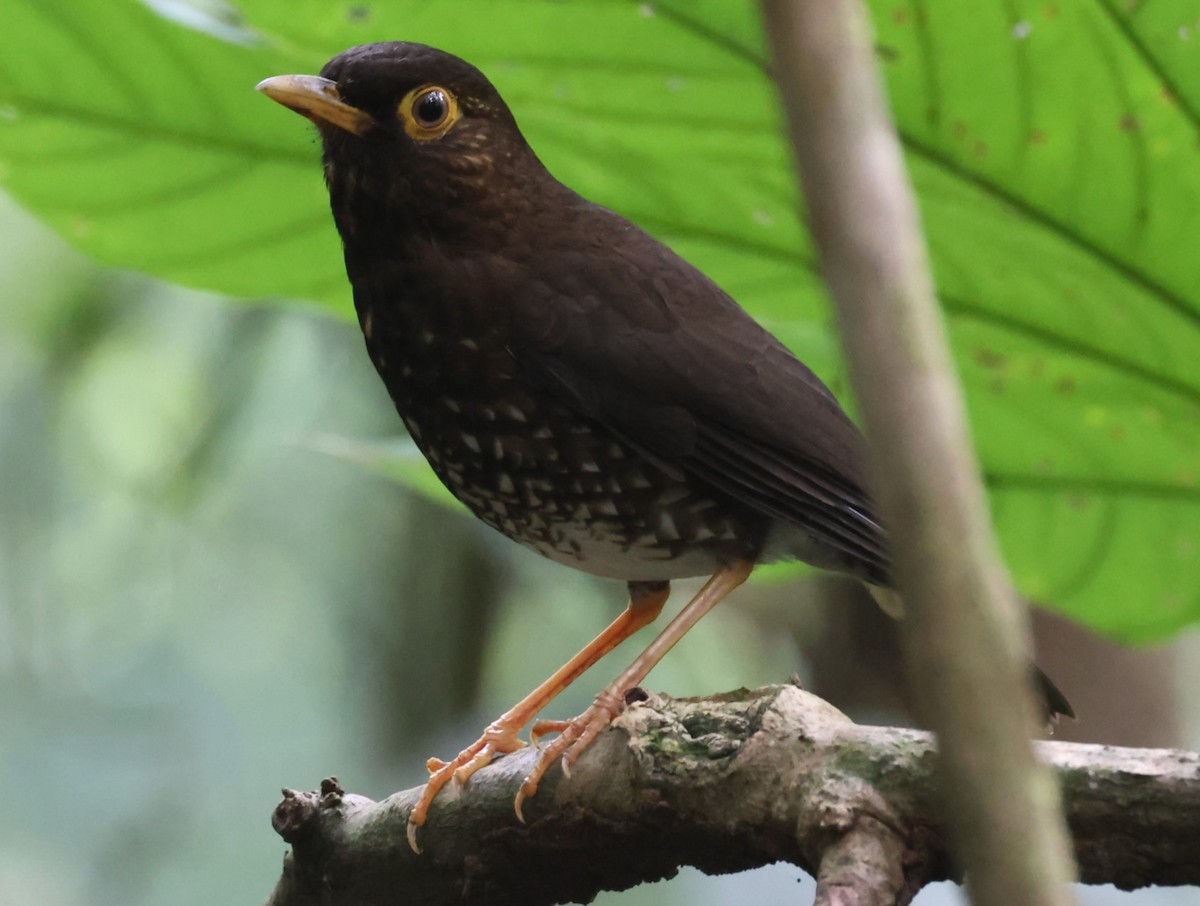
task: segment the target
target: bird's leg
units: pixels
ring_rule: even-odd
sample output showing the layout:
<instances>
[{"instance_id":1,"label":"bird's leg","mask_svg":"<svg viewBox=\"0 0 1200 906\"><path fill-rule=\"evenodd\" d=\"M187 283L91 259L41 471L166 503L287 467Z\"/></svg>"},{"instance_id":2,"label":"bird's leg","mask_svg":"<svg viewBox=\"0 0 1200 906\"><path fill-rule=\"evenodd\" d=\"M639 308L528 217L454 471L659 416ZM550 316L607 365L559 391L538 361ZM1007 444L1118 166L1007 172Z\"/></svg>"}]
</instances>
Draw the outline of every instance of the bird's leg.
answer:
<instances>
[{"instance_id":1,"label":"bird's leg","mask_svg":"<svg viewBox=\"0 0 1200 906\"><path fill-rule=\"evenodd\" d=\"M426 763L431 775L418 802L411 812L408 821L408 840L414 851L420 852L416 839L416 829L425 823L429 809L438 792L452 779L464 784L473 773L490 763L496 756L513 752L527 744L517 736L536 714L585 671L630 636L657 618L669 596L669 582L629 582L630 601L626 609L604 630L568 662L518 703L489 725L478 740L449 761L432 758Z\"/></svg>"},{"instance_id":2,"label":"bird's leg","mask_svg":"<svg viewBox=\"0 0 1200 906\"><path fill-rule=\"evenodd\" d=\"M641 684L650 671L673 646L708 612L749 577L754 564L747 561L738 561L713 575L695 596L634 661L631 665L597 696L593 704L581 716L569 721L539 721L530 729L533 739L548 732L559 732L559 736L543 749L532 771L525 779L515 801L518 817L522 817L522 801L536 793L541 779L552 764L561 757L564 773L569 773L570 767L599 734L624 708L624 697L627 690Z\"/></svg>"}]
</instances>

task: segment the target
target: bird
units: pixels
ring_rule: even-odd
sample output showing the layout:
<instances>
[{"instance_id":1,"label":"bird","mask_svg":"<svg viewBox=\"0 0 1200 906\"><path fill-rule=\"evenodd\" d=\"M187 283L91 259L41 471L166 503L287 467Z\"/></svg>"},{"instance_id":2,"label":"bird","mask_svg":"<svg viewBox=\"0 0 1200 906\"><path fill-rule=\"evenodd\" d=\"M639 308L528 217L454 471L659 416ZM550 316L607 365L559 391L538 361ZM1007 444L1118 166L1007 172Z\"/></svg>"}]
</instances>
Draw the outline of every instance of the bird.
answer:
<instances>
[{"instance_id":1,"label":"bird","mask_svg":"<svg viewBox=\"0 0 1200 906\"><path fill-rule=\"evenodd\" d=\"M625 706L625 696L693 625L749 577L755 565L787 558L861 579L892 616L903 608L893 584L889 538L868 487L865 437L819 377L705 274L624 216L586 199L555 178L526 141L508 105L480 69L451 54L416 42L383 42L352 47L329 60L318 75L275 75L257 86L265 95L314 122L320 135L325 180L366 349L413 440L446 487L481 521L552 561L628 584L629 605L604 631L452 759L429 759L429 779L408 820L408 842L419 852L418 835L440 790L527 744L518 734L530 724L533 741L553 732L514 800L518 816L551 765L568 768ZM707 577L703 587L635 660L576 719L532 721L558 694L605 654L660 615L675 579ZM1074 714L1062 693L1035 667L1032 672L1049 716Z\"/></svg>"}]
</instances>

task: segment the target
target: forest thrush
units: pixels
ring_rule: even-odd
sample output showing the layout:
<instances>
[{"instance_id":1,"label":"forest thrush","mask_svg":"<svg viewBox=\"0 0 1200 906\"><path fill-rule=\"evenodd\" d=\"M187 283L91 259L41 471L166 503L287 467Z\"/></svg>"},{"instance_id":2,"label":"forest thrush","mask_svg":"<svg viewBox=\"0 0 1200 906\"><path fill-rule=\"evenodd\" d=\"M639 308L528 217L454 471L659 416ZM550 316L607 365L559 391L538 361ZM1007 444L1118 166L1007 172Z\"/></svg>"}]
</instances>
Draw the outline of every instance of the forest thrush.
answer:
<instances>
[{"instance_id":1,"label":"forest thrush","mask_svg":"<svg viewBox=\"0 0 1200 906\"><path fill-rule=\"evenodd\" d=\"M630 605L612 624L541 686L486 728L481 738L449 762L430 760L431 777L409 820L410 843L440 788L525 745L517 733L579 674L662 611L672 579L708 575L710 580L650 646L577 719L534 724L532 736L558 730L517 795L517 811L559 757L567 767L624 706L624 696L695 622L747 578L755 564L788 557L860 578L884 601L892 600L888 541L865 485L866 453L861 434L820 379L708 277L628 220L583 198L554 178L530 148L497 90L473 65L425 45L395 42L354 47L331 60L318 76L279 76L260 83L259 90L317 124L323 144L325 174L366 347L412 437L448 489L486 524L558 563L628 582ZM1049 713L1072 713L1062 695L1037 671Z\"/></svg>"}]
</instances>

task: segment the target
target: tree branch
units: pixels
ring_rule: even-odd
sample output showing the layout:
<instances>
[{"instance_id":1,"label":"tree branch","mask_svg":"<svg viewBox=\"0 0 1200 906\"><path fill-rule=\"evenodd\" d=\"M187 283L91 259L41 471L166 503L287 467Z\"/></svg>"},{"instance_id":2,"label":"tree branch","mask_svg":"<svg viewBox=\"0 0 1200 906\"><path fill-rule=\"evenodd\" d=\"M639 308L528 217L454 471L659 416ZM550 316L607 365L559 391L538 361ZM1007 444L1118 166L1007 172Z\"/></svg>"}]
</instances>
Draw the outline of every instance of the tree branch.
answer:
<instances>
[{"instance_id":1,"label":"tree branch","mask_svg":"<svg viewBox=\"0 0 1200 906\"><path fill-rule=\"evenodd\" d=\"M917 209L874 61L874 45L862 0L762 0L767 31L813 234L836 307L853 384L861 402L881 514L891 533L896 578L909 612L902 631L910 674L926 722L937 732L944 756L946 806L958 860L965 867L972 901L980 906L1053 906L1073 902L1067 883L1074 877L1056 789L1049 774L1038 766L1028 741L1035 729L1035 711L1029 690L1030 628L999 556L931 274Z\"/></svg>"},{"instance_id":2,"label":"tree branch","mask_svg":"<svg viewBox=\"0 0 1200 906\"><path fill-rule=\"evenodd\" d=\"M818 903L906 904L925 883L955 877L938 815L933 738L922 731L858 726L825 702L791 685L739 692L709 700L652 699L629 708L581 759L567 780L556 770L526 807L528 826L517 823L511 800L534 759L532 750L504 758L476 774L467 787L442 793L423 832L424 854L413 855L405 839L406 817L420 790L403 791L379 802L343 792L330 780L318 794L286 791L273 823L293 848L270 906L377 904L519 903L523 906L588 900L601 890L616 890L673 875L682 864L719 874L785 860L819 877ZM1083 880L1130 889L1147 885L1200 884L1200 754L1175 751L1044 742L1039 753L1060 775Z\"/></svg>"}]
</instances>

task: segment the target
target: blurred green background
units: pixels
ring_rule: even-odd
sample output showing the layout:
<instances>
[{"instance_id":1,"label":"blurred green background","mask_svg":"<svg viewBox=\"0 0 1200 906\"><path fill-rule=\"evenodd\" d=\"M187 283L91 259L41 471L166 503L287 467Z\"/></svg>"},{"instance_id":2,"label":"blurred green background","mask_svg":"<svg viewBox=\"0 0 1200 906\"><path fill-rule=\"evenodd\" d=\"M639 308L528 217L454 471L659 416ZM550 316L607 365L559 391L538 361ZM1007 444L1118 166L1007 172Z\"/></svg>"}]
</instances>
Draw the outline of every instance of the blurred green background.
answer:
<instances>
[{"instance_id":1,"label":"blurred green background","mask_svg":"<svg viewBox=\"0 0 1200 906\"><path fill-rule=\"evenodd\" d=\"M261 902L277 875L284 847L268 826L280 785L311 788L327 774L374 798L420 782L425 756L452 754L602 626L623 604L621 589L540 560L429 497L425 475L361 347L324 202L312 129L250 90L265 75L312 70L345 45L389 36L428 40L475 60L500 84L537 149L565 181L634 217L707 269L844 393L829 313L808 250L751 4L518 3L500 15L486 3L12 2L0 46L0 248L0 783L0 905ZM883 62L922 206L1004 545L1022 588L1076 621L1039 617L1041 657L1083 716L1060 737L1200 748L1198 535L1200 460L1200 269L1194 251L1200 195L1198 12L1174 1L1122 9L1080 2L873 4ZM699 626L652 676L652 687L680 696L785 680L793 672L860 720L906 721L890 629L853 590L832 580L787 578L749 588ZM776 867L729 879L681 877L601 901L804 902L798 869ZM643 640L639 636L562 697L552 716L575 714ZM1089 892L1086 903L1200 903L1198 891ZM1135 652L1098 639L1081 622L1118 639L1156 642ZM942 887L919 898L929 906L955 895Z\"/></svg>"}]
</instances>

